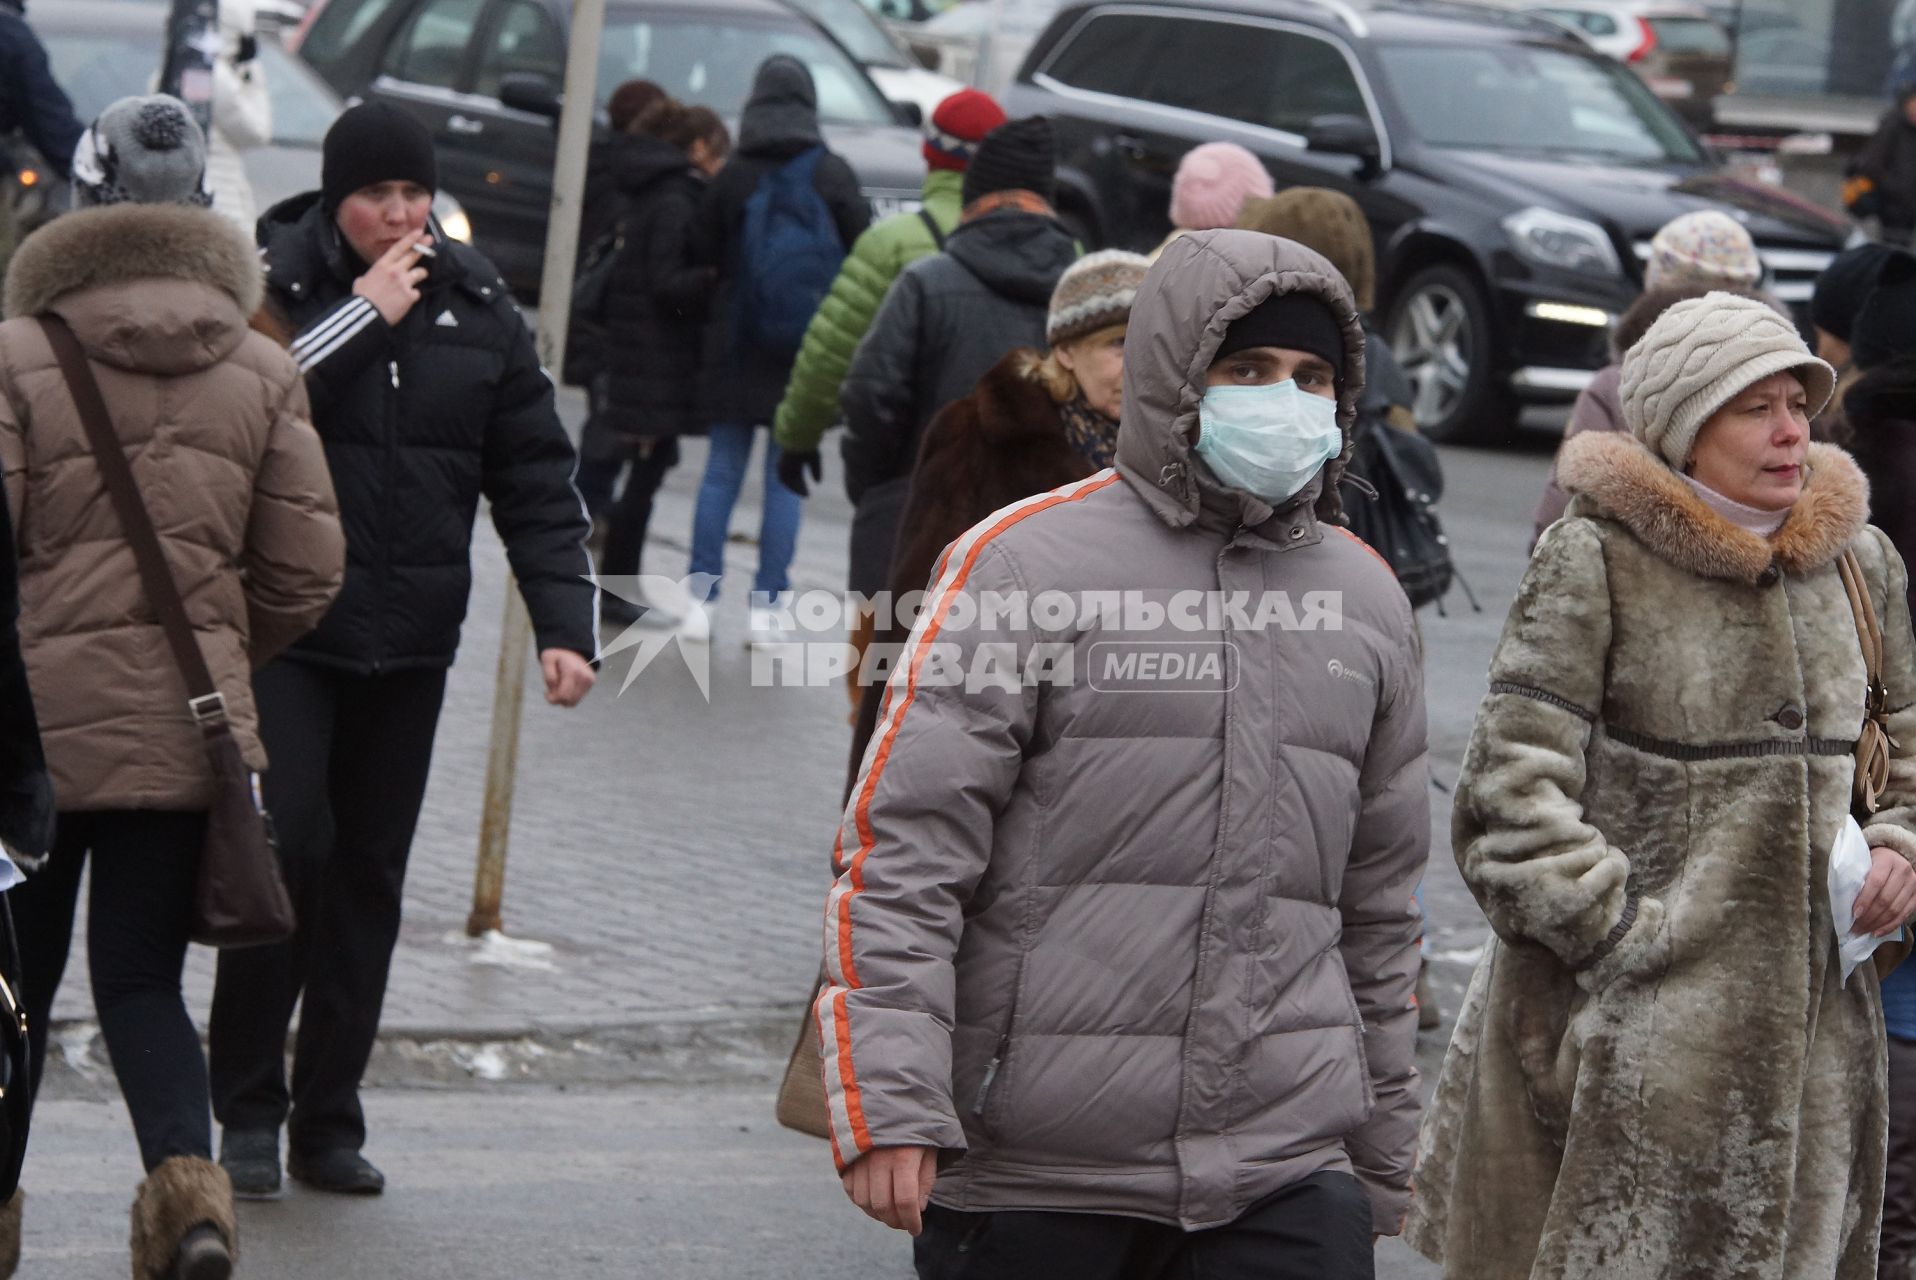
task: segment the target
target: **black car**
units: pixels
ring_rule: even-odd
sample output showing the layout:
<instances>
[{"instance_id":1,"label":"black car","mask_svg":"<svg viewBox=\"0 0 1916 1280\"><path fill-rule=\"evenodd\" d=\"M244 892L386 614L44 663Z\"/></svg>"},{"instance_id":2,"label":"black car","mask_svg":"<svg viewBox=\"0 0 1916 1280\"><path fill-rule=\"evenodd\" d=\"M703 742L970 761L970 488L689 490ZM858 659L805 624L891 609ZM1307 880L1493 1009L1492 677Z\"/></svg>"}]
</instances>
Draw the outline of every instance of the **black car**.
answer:
<instances>
[{"instance_id":1,"label":"black car","mask_svg":"<svg viewBox=\"0 0 1916 1280\"><path fill-rule=\"evenodd\" d=\"M1726 176L1708 150L1625 66L1594 54L1555 23L1515 13L1451 3L1351 5L1335 0L1082 0L1061 11L1028 55L1006 100L1012 114L1047 113L1059 127L1062 210L1088 242L1147 250L1167 234L1171 178L1184 151L1207 140L1236 140L1263 158L1279 187L1319 185L1349 193L1365 211L1379 244L1379 308L1393 347L1416 386L1418 424L1434 438L1491 440L1508 435L1521 403L1567 401L1607 362L1607 326L1639 293L1650 238L1664 222L1693 209L1720 208L1742 221L1760 246L1777 297L1804 306L1814 278L1853 234L1849 224L1779 190Z\"/></svg>"},{"instance_id":2,"label":"black car","mask_svg":"<svg viewBox=\"0 0 1916 1280\"><path fill-rule=\"evenodd\" d=\"M477 246L496 263L513 289L531 295L539 285L554 159L553 118L564 73L569 4L564 0L321 0L298 37L297 53L343 95L382 98L415 114L433 131L442 182L466 207ZM922 139L839 44L779 0L609 0L598 56L597 95L601 109L616 86L631 78L651 79L680 100L705 105L736 121L760 62L774 53L792 53L813 71L827 143L850 161L878 215L917 207L923 182Z\"/></svg>"}]
</instances>

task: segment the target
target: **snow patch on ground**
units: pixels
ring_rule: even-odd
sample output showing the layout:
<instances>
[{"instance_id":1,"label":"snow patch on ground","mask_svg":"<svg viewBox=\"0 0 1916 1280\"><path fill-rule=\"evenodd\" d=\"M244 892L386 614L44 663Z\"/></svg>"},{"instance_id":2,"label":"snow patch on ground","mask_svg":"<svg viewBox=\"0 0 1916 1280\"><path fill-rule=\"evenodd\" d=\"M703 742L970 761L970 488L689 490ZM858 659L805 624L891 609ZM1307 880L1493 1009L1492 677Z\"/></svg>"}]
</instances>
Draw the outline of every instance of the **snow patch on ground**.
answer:
<instances>
[{"instance_id":1,"label":"snow patch on ground","mask_svg":"<svg viewBox=\"0 0 1916 1280\"><path fill-rule=\"evenodd\" d=\"M511 937L497 930L490 930L475 940L461 933L446 935L446 943L469 950L468 960L471 964L502 968L549 972L557 970L556 951L551 944L536 940Z\"/></svg>"}]
</instances>

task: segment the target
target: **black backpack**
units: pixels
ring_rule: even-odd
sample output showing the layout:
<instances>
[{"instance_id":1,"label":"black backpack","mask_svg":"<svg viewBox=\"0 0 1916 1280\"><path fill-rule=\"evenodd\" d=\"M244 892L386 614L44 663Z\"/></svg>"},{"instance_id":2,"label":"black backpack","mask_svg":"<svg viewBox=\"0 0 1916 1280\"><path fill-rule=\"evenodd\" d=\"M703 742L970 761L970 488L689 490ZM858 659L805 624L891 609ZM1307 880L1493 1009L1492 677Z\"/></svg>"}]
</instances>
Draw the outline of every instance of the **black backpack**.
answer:
<instances>
[{"instance_id":1,"label":"black backpack","mask_svg":"<svg viewBox=\"0 0 1916 1280\"><path fill-rule=\"evenodd\" d=\"M1440 600L1447 592L1455 575L1448 542L1434 508L1443 493L1443 472L1435 447L1420 435L1382 423L1362 422L1344 478L1358 493L1347 496L1346 513L1351 531L1377 551L1391 566L1414 609ZM1368 488L1374 496L1360 492Z\"/></svg>"},{"instance_id":2,"label":"black backpack","mask_svg":"<svg viewBox=\"0 0 1916 1280\"><path fill-rule=\"evenodd\" d=\"M599 237L586 248L576 272L572 292L566 349L561 370L562 382L580 387L589 382L602 366L609 335L607 324L607 306L611 296L617 260L624 245L624 220L622 215L613 228Z\"/></svg>"}]
</instances>

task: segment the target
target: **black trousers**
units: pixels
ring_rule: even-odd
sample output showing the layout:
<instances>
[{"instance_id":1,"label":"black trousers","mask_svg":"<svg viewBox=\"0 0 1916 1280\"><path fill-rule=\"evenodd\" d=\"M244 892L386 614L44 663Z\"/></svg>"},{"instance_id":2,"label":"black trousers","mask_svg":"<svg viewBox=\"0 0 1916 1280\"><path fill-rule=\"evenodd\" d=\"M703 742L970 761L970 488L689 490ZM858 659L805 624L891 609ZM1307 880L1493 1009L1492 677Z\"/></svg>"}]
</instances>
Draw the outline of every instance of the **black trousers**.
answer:
<instances>
[{"instance_id":1,"label":"black trousers","mask_svg":"<svg viewBox=\"0 0 1916 1280\"><path fill-rule=\"evenodd\" d=\"M274 1130L286 1122L292 1147L307 1152L363 1146L366 1130L357 1090L375 1042L393 949L399 934L405 869L426 785L447 673L441 669L362 677L284 658L255 674L254 686L270 767L263 784L299 926L289 943L221 952L210 1026L212 1099L215 1116L228 1129ZM285 1070L286 1039L294 1008L303 996L290 1089Z\"/></svg>"},{"instance_id":2,"label":"black trousers","mask_svg":"<svg viewBox=\"0 0 1916 1280\"><path fill-rule=\"evenodd\" d=\"M11 892L27 1008L35 1089L41 1080L53 1003L67 962L83 869L91 856L87 957L96 1013L138 1140L144 1165L149 1171L171 1156L210 1156L206 1060L181 993L181 975L193 921L197 873L205 831L205 814L152 811L60 813L56 838L46 867Z\"/></svg>"},{"instance_id":3,"label":"black trousers","mask_svg":"<svg viewBox=\"0 0 1916 1280\"><path fill-rule=\"evenodd\" d=\"M1916 1043L1888 1036L1888 1140L1884 1214L1881 1236L1879 1274L1900 1280L1916 1267Z\"/></svg>"},{"instance_id":4,"label":"black trousers","mask_svg":"<svg viewBox=\"0 0 1916 1280\"><path fill-rule=\"evenodd\" d=\"M670 469L678 463L680 456L678 441L674 436L645 442L629 453L631 467L626 476L624 487L609 516L609 525L600 572L610 577L641 574L641 557L653 510L655 497Z\"/></svg>"},{"instance_id":5,"label":"black trousers","mask_svg":"<svg viewBox=\"0 0 1916 1280\"><path fill-rule=\"evenodd\" d=\"M1311 1176L1259 1202L1230 1225L1192 1233L1162 1224L1119 1216L1035 1211L970 1213L930 1206L923 1231L913 1244L918 1280L1203 1280L1373 1280L1374 1266L1369 1203L1355 1177L1339 1171Z\"/></svg>"}]
</instances>

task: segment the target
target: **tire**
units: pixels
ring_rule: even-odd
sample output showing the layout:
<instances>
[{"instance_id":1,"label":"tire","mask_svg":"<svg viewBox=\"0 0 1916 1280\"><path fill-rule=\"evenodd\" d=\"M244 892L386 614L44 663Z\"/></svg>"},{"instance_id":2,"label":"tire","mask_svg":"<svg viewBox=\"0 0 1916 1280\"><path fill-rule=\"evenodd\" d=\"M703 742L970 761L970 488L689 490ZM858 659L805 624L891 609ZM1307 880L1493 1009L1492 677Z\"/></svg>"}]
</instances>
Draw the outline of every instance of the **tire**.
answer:
<instances>
[{"instance_id":1,"label":"tire","mask_svg":"<svg viewBox=\"0 0 1916 1280\"><path fill-rule=\"evenodd\" d=\"M1507 391L1498 384L1493 358L1493 327L1481 285L1468 271L1454 265L1442 264L1421 269L1397 292L1386 331L1392 350L1416 392L1412 409L1419 431L1433 440L1448 443L1493 443L1510 439L1516 425L1517 407Z\"/></svg>"}]
</instances>

